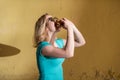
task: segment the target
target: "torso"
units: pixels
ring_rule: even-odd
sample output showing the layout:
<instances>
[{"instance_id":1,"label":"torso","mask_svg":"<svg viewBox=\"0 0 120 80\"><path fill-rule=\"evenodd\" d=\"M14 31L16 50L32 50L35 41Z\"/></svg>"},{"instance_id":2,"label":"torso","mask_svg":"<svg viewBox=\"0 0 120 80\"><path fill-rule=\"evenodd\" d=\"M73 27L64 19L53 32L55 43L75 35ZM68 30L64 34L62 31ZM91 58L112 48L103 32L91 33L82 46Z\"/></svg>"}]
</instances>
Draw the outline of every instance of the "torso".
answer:
<instances>
[{"instance_id":1,"label":"torso","mask_svg":"<svg viewBox=\"0 0 120 80\"><path fill-rule=\"evenodd\" d=\"M38 68L40 72L41 76L40 75L40 80L63 80L63 74L62 63L64 62L64 58L56 58L52 57L44 56L40 53L40 47L41 49L43 44L43 46L48 44L49 45L51 44L47 42L42 42L44 43L41 43L37 50L37 60ZM54 46L55 47L62 48L63 46L63 44L61 40L57 39L56 41L55 39Z\"/></svg>"}]
</instances>

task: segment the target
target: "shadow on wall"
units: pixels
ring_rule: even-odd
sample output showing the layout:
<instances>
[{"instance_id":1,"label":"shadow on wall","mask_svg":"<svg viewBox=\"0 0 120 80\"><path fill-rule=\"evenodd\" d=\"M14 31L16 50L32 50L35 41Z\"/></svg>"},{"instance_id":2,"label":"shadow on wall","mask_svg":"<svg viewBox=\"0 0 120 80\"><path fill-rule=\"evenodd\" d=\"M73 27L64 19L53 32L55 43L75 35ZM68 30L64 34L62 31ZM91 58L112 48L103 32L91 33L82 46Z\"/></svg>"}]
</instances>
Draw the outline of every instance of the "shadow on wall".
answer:
<instances>
[{"instance_id":1,"label":"shadow on wall","mask_svg":"<svg viewBox=\"0 0 120 80\"><path fill-rule=\"evenodd\" d=\"M4 57L16 55L21 51L17 48L12 46L11 46L3 44L0 43L0 57Z\"/></svg>"}]
</instances>

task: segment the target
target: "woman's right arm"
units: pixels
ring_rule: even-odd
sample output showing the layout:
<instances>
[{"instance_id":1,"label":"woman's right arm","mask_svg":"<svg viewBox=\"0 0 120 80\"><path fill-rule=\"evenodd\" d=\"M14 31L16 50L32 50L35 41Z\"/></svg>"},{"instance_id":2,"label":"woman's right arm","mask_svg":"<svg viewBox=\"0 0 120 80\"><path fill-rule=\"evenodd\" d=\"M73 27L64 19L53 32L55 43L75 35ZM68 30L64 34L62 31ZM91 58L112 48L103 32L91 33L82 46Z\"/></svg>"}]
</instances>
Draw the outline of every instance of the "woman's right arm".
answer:
<instances>
[{"instance_id":1,"label":"woman's right arm","mask_svg":"<svg viewBox=\"0 0 120 80\"><path fill-rule=\"evenodd\" d=\"M68 21L65 19L64 21L65 25L64 25L67 31L67 39L65 47L61 49L62 48L57 48L51 45L49 46L45 46L42 50L42 54L46 56L56 57L63 58L69 58L74 56L74 36L73 29Z\"/></svg>"}]
</instances>

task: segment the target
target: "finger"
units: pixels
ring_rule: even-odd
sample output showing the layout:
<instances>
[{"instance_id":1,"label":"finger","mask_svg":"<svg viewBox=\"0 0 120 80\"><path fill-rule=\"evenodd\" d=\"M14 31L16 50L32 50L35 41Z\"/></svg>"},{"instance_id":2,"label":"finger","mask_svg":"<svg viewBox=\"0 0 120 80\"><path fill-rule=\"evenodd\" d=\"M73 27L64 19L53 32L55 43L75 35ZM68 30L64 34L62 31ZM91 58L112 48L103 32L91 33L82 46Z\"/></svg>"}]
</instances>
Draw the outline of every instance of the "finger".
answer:
<instances>
[{"instance_id":1,"label":"finger","mask_svg":"<svg viewBox=\"0 0 120 80\"><path fill-rule=\"evenodd\" d=\"M63 22L66 21L62 19L59 21Z\"/></svg>"},{"instance_id":2,"label":"finger","mask_svg":"<svg viewBox=\"0 0 120 80\"><path fill-rule=\"evenodd\" d=\"M65 18L62 19L65 20Z\"/></svg>"},{"instance_id":3,"label":"finger","mask_svg":"<svg viewBox=\"0 0 120 80\"><path fill-rule=\"evenodd\" d=\"M67 20L67 18L62 18L65 20Z\"/></svg>"},{"instance_id":4,"label":"finger","mask_svg":"<svg viewBox=\"0 0 120 80\"><path fill-rule=\"evenodd\" d=\"M65 18L62 18L62 20L65 20Z\"/></svg>"}]
</instances>

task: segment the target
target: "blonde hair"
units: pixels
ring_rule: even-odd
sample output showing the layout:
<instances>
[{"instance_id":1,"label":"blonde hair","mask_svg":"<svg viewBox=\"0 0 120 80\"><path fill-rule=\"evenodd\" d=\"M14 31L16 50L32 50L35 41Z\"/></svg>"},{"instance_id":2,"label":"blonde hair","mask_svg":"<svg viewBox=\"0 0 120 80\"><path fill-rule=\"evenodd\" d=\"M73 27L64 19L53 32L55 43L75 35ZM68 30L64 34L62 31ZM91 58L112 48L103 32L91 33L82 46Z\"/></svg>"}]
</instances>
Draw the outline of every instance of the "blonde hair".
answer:
<instances>
[{"instance_id":1,"label":"blonde hair","mask_svg":"<svg viewBox=\"0 0 120 80\"><path fill-rule=\"evenodd\" d=\"M35 48L38 47L39 43L43 41L47 41L49 38L49 37L46 31L46 26L45 28L46 24L46 16L49 14L47 13L43 15L36 21L34 32L34 46Z\"/></svg>"}]
</instances>

